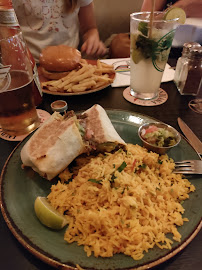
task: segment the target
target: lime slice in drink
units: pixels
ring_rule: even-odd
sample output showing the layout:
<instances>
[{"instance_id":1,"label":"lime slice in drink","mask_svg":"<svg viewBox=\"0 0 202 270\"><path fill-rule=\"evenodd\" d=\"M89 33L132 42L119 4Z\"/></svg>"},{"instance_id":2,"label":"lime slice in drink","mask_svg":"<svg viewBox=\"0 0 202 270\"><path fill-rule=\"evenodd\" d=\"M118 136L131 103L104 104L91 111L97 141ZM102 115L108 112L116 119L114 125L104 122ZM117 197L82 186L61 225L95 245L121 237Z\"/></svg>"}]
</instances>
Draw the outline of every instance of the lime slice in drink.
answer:
<instances>
[{"instance_id":1,"label":"lime slice in drink","mask_svg":"<svg viewBox=\"0 0 202 270\"><path fill-rule=\"evenodd\" d=\"M185 11L181 8L175 7L171 7L173 8L168 9L165 14L164 16L164 20L172 20L176 18L179 18L178 23L183 24L185 23L186 19L186 15Z\"/></svg>"},{"instance_id":2,"label":"lime slice in drink","mask_svg":"<svg viewBox=\"0 0 202 270\"><path fill-rule=\"evenodd\" d=\"M132 58L135 64L138 64L141 59L143 59L142 53L138 50L137 49L133 49L132 52Z\"/></svg>"},{"instance_id":3,"label":"lime slice in drink","mask_svg":"<svg viewBox=\"0 0 202 270\"><path fill-rule=\"evenodd\" d=\"M132 34L131 32L130 37L131 43L130 41L131 45L131 48L134 49L136 48L136 43L138 35L139 34Z\"/></svg>"},{"instance_id":4,"label":"lime slice in drink","mask_svg":"<svg viewBox=\"0 0 202 270\"><path fill-rule=\"evenodd\" d=\"M34 207L36 215L42 224L52 229L58 230L63 228L67 223L67 222L66 218L62 215L49 204L51 203L48 202L46 197L37 197L35 201Z\"/></svg>"}]
</instances>

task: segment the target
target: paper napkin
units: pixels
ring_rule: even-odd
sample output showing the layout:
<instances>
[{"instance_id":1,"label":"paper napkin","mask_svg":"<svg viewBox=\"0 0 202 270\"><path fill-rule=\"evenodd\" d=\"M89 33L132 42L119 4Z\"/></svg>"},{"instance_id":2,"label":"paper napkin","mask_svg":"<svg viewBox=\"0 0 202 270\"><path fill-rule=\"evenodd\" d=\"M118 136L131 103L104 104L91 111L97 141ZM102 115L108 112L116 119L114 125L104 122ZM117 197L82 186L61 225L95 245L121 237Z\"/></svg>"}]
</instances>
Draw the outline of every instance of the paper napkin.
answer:
<instances>
[{"instance_id":1,"label":"paper napkin","mask_svg":"<svg viewBox=\"0 0 202 270\"><path fill-rule=\"evenodd\" d=\"M100 60L103 62L110 65L114 65L114 67L116 71L116 76L114 82L110 85L113 87L120 87L129 86L130 84L130 58L121 58L117 59L108 59ZM172 69L171 69L170 65L166 64L161 83L162 82L166 82L171 81L173 80L175 71Z\"/></svg>"}]
</instances>

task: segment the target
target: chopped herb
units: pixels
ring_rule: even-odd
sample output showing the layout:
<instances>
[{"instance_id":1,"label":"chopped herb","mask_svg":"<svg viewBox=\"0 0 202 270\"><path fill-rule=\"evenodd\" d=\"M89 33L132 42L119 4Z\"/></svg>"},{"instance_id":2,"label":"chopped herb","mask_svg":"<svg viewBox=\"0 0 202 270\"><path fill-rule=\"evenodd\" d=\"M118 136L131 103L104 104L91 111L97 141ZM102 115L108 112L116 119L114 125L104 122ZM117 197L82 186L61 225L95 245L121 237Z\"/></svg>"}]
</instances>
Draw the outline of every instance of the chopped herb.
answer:
<instances>
[{"instance_id":1,"label":"chopped herb","mask_svg":"<svg viewBox=\"0 0 202 270\"><path fill-rule=\"evenodd\" d=\"M119 153L123 151L123 149L121 147L117 152Z\"/></svg>"},{"instance_id":2,"label":"chopped herb","mask_svg":"<svg viewBox=\"0 0 202 270\"><path fill-rule=\"evenodd\" d=\"M116 169L120 172L123 170L124 170L124 169L127 165L125 161Z\"/></svg>"},{"instance_id":3,"label":"chopped herb","mask_svg":"<svg viewBox=\"0 0 202 270\"><path fill-rule=\"evenodd\" d=\"M185 202L183 201L179 202L181 203L181 205Z\"/></svg>"},{"instance_id":4,"label":"chopped herb","mask_svg":"<svg viewBox=\"0 0 202 270\"><path fill-rule=\"evenodd\" d=\"M113 168L115 168L115 164L113 164Z\"/></svg>"},{"instance_id":5,"label":"chopped herb","mask_svg":"<svg viewBox=\"0 0 202 270\"><path fill-rule=\"evenodd\" d=\"M125 188L125 186L123 190L121 193L122 194L124 194Z\"/></svg>"},{"instance_id":6,"label":"chopped herb","mask_svg":"<svg viewBox=\"0 0 202 270\"><path fill-rule=\"evenodd\" d=\"M113 181L117 178L114 174L113 172L110 182L112 182L110 183L115 182Z\"/></svg>"},{"instance_id":7,"label":"chopped herb","mask_svg":"<svg viewBox=\"0 0 202 270\"><path fill-rule=\"evenodd\" d=\"M143 164L138 166L140 170L141 169L145 169L147 165L143 163Z\"/></svg>"},{"instance_id":8,"label":"chopped herb","mask_svg":"<svg viewBox=\"0 0 202 270\"><path fill-rule=\"evenodd\" d=\"M171 191L172 194L174 191L174 189L172 187L170 191Z\"/></svg>"},{"instance_id":9,"label":"chopped herb","mask_svg":"<svg viewBox=\"0 0 202 270\"><path fill-rule=\"evenodd\" d=\"M115 173L113 173L110 180L110 185L112 189L114 181L117 177L113 174Z\"/></svg>"},{"instance_id":10,"label":"chopped herb","mask_svg":"<svg viewBox=\"0 0 202 270\"><path fill-rule=\"evenodd\" d=\"M119 189L117 188L119 187L114 187L115 190Z\"/></svg>"},{"instance_id":11,"label":"chopped herb","mask_svg":"<svg viewBox=\"0 0 202 270\"><path fill-rule=\"evenodd\" d=\"M102 180L90 179L87 181L94 183L101 184L102 182Z\"/></svg>"},{"instance_id":12,"label":"chopped herb","mask_svg":"<svg viewBox=\"0 0 202 270\"><path fill-rule=\"evenodd\" d=\"M130 228L130 224L126 224L127 228Z\"/></svg>"},{"instance_id":13,"label":"chopped herb","mask_svg":"<svg viewBox=\"0 0 202 270\"><path fill-rule=\"evenodd\" d=\"M162 160L158 160L158 163L161 164L164 162Z\"/></svg>"},{"instance_id":14,"label":"chopped herb","mask_svg":"<svg viewBox=\"0 0 202 270\"><path fill-rule=\"evenodd\" d=\"M117 169L120 173L127 165L124 161ZM114 173L116 172L113 172L111 178L110 183L112 188L112 184L113 184L115 179L117 178Z\"/></svg>"}]
</instances>

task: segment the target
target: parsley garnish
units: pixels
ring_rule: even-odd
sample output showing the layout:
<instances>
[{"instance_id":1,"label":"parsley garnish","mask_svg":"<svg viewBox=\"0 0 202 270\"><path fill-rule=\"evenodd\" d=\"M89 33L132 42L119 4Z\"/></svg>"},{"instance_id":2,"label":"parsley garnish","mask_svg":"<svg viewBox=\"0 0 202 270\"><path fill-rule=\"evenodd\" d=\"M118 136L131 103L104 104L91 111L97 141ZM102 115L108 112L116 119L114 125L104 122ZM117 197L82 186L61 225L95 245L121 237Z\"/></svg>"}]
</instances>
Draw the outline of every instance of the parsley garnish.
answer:
<instances>
[{"instance_id":1,"label":"parsley garnish","mask_svg":"<svg viewBox=\"0 0 202 270\"><path fill-rule=\"evenodd\" d=\"M145 169L147 165L143 163L143 164L138 166L140 170L141 169Z\"/></svg>"},{"instance_id":2,"label":"parsley garnish","mask_svg":"<svg viewBox=\"0 0 202 270\"><path fill-rule=\"evenodd\" d=\"M127 165L125 161L116 169L120 172L124 170L124 169Z\"/></svg>"},{"instance_id":3,"label":"parsley garnish","mask_svg":"<svg viewBox=\"0 0 202 270\"><path fill-rule=\"evenodd\" d=\"M102 184L102 180L90 179L88 179L88 181L93 183Z\"/></svg>"}]
</instances>

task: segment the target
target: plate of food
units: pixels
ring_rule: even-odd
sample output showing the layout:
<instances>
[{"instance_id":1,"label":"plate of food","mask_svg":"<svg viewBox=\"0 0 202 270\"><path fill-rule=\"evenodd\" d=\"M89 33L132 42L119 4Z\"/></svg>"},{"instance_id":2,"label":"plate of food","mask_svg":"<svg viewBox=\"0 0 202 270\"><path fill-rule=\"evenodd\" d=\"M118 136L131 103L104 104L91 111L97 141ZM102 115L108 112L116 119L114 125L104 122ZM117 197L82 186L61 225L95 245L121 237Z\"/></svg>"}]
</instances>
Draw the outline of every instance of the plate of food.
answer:
<instances>
[{"instance_id":1,"label":"plate of food","mask_svg":"<svg viewBox=\"0 0 202 270\"><path fill-rule=\"evenodd\" d=\"M162 263L175 255L190 243L200 230L201 226L201 210L202 196L200 191L202 186L201 176L193 175L185 176L173 173L174 161L189 159L199 159L198 155L186 140L182 138L178 145L170 149L166 155L160 155L143 148L138 133L138 129L141 125L154 122L155 119L138 113L119 110L105 110L97 105L78 116L71 115L64 119L56 114L49 119L44 128L39 129L18 145L7 160L1 175L1 209L5 220L9 228L19 242L33 254L45 262L59 269L63 268L74 269L147 269ZM37 199L44 205L42 198L67 220L68 224L59 230L52 229L42 224L42 219L37 217L38 211L33 209ZM41 139L40 132L53 130L56 118L60 123L57 132L61 131L59 141L58 134L51 134L51 139L37 148ZM64 158L65 153L63 149L65 144L69 145L69 154ZM86 147L92 150L90 157L86 155ZM84 145L79 136L78 130L85 141ZM34 168L22 168L22 159L24 165ZM65 166L64 159L69 166L63 171ZM95 125L90 125L94 121ZM66 136L72 134L76 136ZM75 122L77 127L75 131Z\"/></svg>"},{"instance_id":2,"label":"plate of food","mask_svg":"<svg viewBox=\"0 0 202 270\"><path fill-rule=\"evenodd\" d=\"M41 53L39 60L39 65L38 70L39 78L43 92L47 94L65 96L80 95L87 94L99 91L109 86L114 81L115 75L115 71L113 65L109 65L104 63L100 60L94 60L82 59L79 51L75 49L68 46L62 45L56 46L50 46L45 48Z\"/></svg>"}]
</instances>

